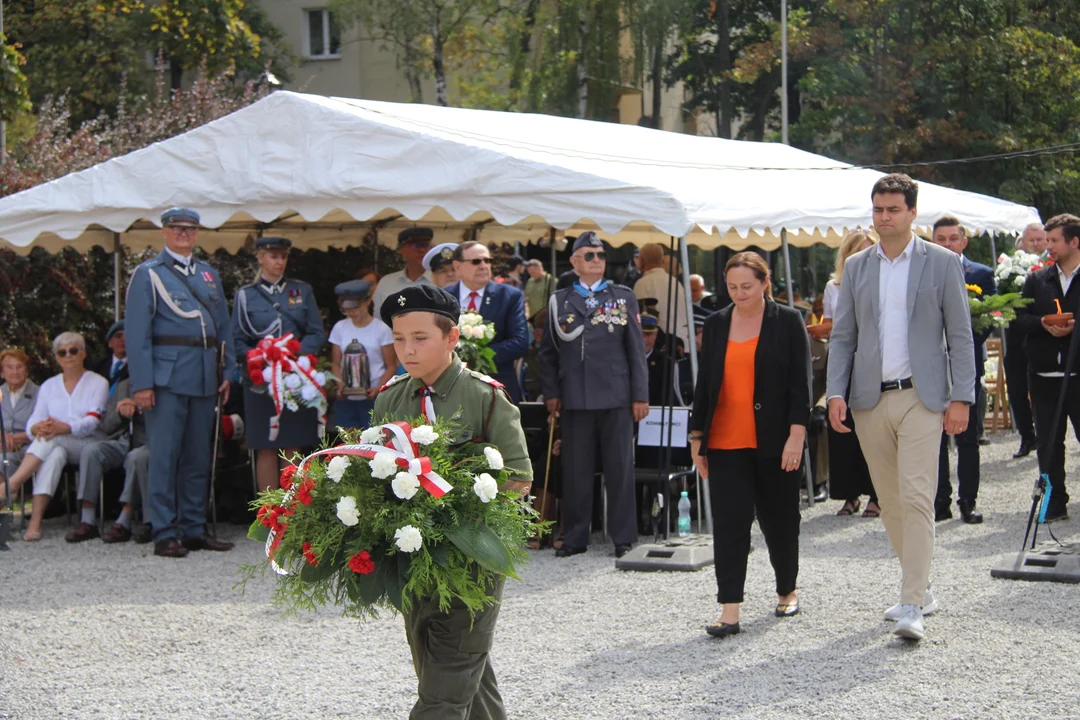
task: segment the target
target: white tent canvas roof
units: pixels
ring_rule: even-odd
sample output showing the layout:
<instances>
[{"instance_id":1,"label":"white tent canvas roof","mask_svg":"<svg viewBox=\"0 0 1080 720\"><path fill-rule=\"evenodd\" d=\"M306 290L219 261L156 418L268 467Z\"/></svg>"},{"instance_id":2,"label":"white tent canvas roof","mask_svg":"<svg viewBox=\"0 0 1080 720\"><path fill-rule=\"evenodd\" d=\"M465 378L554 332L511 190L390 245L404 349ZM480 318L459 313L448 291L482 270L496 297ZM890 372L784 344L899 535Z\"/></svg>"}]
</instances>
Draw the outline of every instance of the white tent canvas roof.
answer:
<instances>
[{"instance_id":1,"label":"white tent canvas roof","mask_svg":"<svg viewBox=\"0 0 1080 720\"><path fill-rule=\"evenodd\" d=\"M116 232L128 246L159 245L158 217L169 206L190 206L202 215L201 246L236 251L259 231L289 237L302 249L356 244L369 229L377 226L381 242L391 245L400 227L430 223L447 240L461 239L462 231L480 229L479 240L528 241L547 236L551 228L572 233L594 228L617 244L654 241L663 236L686 236L689 244L704 247L776 247L781 228L794 246L837 241L846 229L871 225L869 191L880 174L779 144L723 140L614 124L546 116L331 98L282 91L190 132L0 200L0 237L15 248L111 245ZM928 225L944 214L956 215L970 230L1018 233L1039 217L1034 209L987 196L921 183L918 222Z\"/></svg>"}]
</instances>

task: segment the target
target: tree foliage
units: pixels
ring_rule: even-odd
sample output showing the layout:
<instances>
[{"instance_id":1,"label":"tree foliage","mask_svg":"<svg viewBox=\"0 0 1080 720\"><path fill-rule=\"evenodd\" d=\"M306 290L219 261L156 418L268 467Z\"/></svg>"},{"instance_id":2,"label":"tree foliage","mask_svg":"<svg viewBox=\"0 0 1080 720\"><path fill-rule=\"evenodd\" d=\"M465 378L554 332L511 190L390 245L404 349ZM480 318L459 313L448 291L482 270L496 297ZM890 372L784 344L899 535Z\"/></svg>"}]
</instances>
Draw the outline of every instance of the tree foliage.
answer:
<instances>
[{"instance_id":1,"label":"tree foliage","mask_svg":"<svg viewBox=\"0 0 1080 720\"><path fill-rule=\"evenodd\" d=\"M0 32L0 121L11 121L18 112L28 112L31 108L29 99L28 82L21 68L25 63L25 58L15 45L9 44L5 35Z\"/></svg>"}]
</instances>

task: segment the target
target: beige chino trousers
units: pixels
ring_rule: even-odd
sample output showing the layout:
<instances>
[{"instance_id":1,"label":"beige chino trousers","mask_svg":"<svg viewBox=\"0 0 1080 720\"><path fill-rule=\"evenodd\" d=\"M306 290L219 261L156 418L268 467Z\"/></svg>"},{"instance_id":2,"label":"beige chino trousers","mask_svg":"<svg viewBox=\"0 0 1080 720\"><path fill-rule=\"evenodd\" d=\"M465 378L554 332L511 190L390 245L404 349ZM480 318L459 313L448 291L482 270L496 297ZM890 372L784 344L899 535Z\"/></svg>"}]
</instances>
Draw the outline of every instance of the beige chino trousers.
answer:
<instances>
[{"instance_id":1,"label":"beige chino trousers","mask_svg":"<svg viewBox=\"0 0 1080 720\"><path fill-rule=\"evenodd\" d=\"M938 462L944 414L927 409L914 388L883 393L877 405L870 410L853 410L857 433L881 507L881 517L892 546L900 561L902 572L901 603L922 606L929 579L934 543L934 502L938 481Z\"/></svg>"}]
</instances>

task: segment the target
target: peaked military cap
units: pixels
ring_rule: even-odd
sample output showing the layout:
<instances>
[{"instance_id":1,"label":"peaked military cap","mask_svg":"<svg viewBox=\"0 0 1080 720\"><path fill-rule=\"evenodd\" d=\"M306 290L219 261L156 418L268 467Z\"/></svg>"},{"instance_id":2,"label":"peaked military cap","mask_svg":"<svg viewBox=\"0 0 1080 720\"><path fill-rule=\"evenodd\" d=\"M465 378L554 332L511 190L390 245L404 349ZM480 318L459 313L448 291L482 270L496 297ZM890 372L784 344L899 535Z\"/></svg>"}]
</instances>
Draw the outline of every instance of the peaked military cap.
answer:
<instances>
[{"instance_id":1,"label":"peaked military cap","mask_svg":"<svg viewBox=\"0 0 1080 720\"><path fill-rule=\"evenodd\" d=\"M279 249L283 249L287 250L293 246L290 239L279 237L260 237L255 240L255 246L256 250Z\"/></svg>"},{"instance_id":2,"label":"peaked military cap","mask_svg":"<svg viewBox=\"0 0 1080 720\"><path fill-rule=\"evenodd\" d=\"M417 240L431 242L434 237L434 232L431 228L423 227L416 227L403 230L398 234L398 249L407 243Z\"/></svg>"},{"instance_id":3,"label":"peaked military cap","mask_svg":"<svg viewBox=\"0 0 1080 720\"><path fill-rule=\"evenodd\" d=\"M107 342L111 340L118 332L124 332L125 325L123 320L115 322L111 325L107 332L105 336L105 341Z\"/></svg>"},{"instance_id":4,"label":"peaked military cap","mask_svg":"<svg viewBox=\"0 0 1080 720\"><path fill-rule=\"evenodd\" d=\"M651 308L642 308L640 315L640 323L642 332L647 333L657 332L659 330L658 323L658 314L656 310Z\"/></svg>"},{"instance_id":5,"label":"peaked military cap","mask_svg":"<svg viewBox=\"0 0 1080 720\"><path fill-rule=\"evenodd\" d=\"M192 209L180 207L174 207L161 214L161 221L163 226L167 226L175 224L192 224L196 225L200 224L201 219L199 214Z\"/></svg>"},{"instance_id":6,"label":"peaked military cap","mask_svg":"<svg viewBox=\"0 0 1080 720\"><path fill-rule=\"evenodd\" d=\"M595 232L587 231L577 237L573 244L571 252L575 252L580 248L589 247L604 248L603 243L596 234Z\"/></svg>"},{"instance_id":7,"label":"peaked military cap","mask_svg":"<svg viewBox=\"0 0 1080 720\"><path fill-rule=\"evenodd\" d=\"M394 317L410 312L421 311L435 313L449 318L457 324L460 314L460 307L457 298L445 291L432 285L421 284L407 287L388 296L384 301L380 312L382 321L387 325L392 327L392 321Z\"/></svg>"},{"instance_id":8,"label":"peaked military cap","mask_svg":"<svg viewBox=\"0 0 1080 720\"><path fill-rule=\"evenodd\" d=\"M457 247L457 243L444 243L431 247L423 259L422 264L425 270L434 271L443 265L452 262L455 248Z\"/></svg>"},{"instance_id":9,"label":"peaked military cap","mask_svg":"<svg viewBox=\"0 0 1080 720\"><path fill-rule=\"evenodd\" d=\"M371 284L369 281L356 279L337 284L334 289L335 294L341 297L354 298L366 298L370 296Z\"/></svg>"}]
</instances>

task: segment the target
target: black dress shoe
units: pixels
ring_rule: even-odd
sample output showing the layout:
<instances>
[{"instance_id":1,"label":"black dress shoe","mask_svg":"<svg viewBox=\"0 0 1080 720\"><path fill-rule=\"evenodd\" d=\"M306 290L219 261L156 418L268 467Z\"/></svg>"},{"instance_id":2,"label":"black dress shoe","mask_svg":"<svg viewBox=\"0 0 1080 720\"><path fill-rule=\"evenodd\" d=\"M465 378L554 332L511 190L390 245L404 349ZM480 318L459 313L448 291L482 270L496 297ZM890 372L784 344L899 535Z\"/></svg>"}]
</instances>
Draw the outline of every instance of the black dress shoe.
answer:
<instances>
[{"instance_id":1,"label":"black dress shoe","mask_svg":"<svg viewBox=\"0 0 1080 720\"><path fill-rule=\"evenodd\" d=\"M828 491L826 485L816 485L814 488L814 495L813 499L815 503L825 502L828 498Z\"/></svg>"},{"instance_id":2,"label":"black dress shoe","mask_svg":"<svg viewBox=\"0 0 1080 720\"><path fill-rule=\"evenodd\" d=\"M157 542L155 544L154 554L161 557L182 558L189 554L189 550L182 545L176 538L169 538L169 539Z\"/></svg>"},{"instance_id":3,"label":"black dress shoe","mask_svg":"<svg viewBox=\"0 0 1080 720\"><path fill-rule=\"evenodd\" d=\"M1027 438L1022 438L1020 446L1017 452L1013 456L1014 460L1028 456L1031 452L1037 448L1037 443L1036 438L1032 437Z\"/></svg>"},{"instance_id":4,"label":"black dress shoe","mask_svg":"<svg viewBox=\"0 0 1080 720\"><path fill-rule=\"evenodd\" d=\"M152 539L152 529L149 523L142 523L136 525L133 531L132 537L136 544L142 544L149 543Z\"/></svg>"},{"instance_id":5,"label":"black dress shoe","mask_svg":"<svg viewBox=\"0 0 1080 720\"><path fill-rule=\"evenodd\" d=\"M740 626L738 622L731 624L717 621L704 627L708 635L715 637L726 637L740 633Z\"/></svg>"},{"instance_id":6,"label":"black dress shoe","mask_svg":"<svg viewBox=\"0 0 1080 720\"><path fill-rule=\"evenodd\" d=\"M988 446L992 444L991 440L985 437L978 437L978 446Z\"/></svg>"},{"instance_id":7,"label":"black dress shoe","mask_svg":"<svg viewBox=\"0 0 1080 720\"><path fill-rule=\"evenodd\" d=\"M1052 500L1047 510L1045 518L1046 523L1068 519L1067 505L1064 503L1055 502Z\"/></svg>"},{"instance_id":8,"label":"black dress shoe","mask_svg":"<svg viewBox=\"0 0 1080 720\"><path fill-rule=\"evenodd\" d=\"M184 538L182 542L183 547L193 551L203 550L220 551L227 551L234 548L234 543L205 535L192 538Z\"/></svg>"},{"instance_id":9,"label":"black dress shoe","mask_svg":"<svg viewBox=\"0 0 1080 720\"><path fill-rule=\"evenodd\" d=\"M979 524L983 522L983 515L975 509L975 501L964 501L962 500L957 503L963 522L967 524Z\"/></svg>"},{"instance_id":10,"label":"black dress shoe","mask_svg":"<svg viewBox=\"0 0 1080 720\"><path fill-rule=\"evenodd\" d=\"M935 509L935 522L940 522L954 518L950 506L937 506Z\"/></svg>"},{"instance_id":11,"label":"black dress shoe","mask_svg":"<svg viewBox=\"0 0 1080 720\"><path fill-rule=\"evenodd\" d=\"M632 548L632 544L619 544L615 546L615 554L616 558L620 558L627 554Z\"/></svg>"},{"instance_id":12,"label":"black dress shoe","mask_svg":"<svg viewBox=\"0 0 1080 720\"><path fill-rule=\"evenodd\" d=\"M76 543L101 537L97 526L93 524L81 522L78 526L71 531L65 536L65 540L69 543Z\"/></svg>"},{"instance_id":13,"label":"black dress shoe","mask_svg":"<svg viewBox=\"0 0 1080 720\"><path fill-rule=\"evenodd\" d=\"M569 557L587 552L587 548L577 548L565 545L563 547L556 549L555 554L556 557Z\"/></svg>"}]
</instances>

